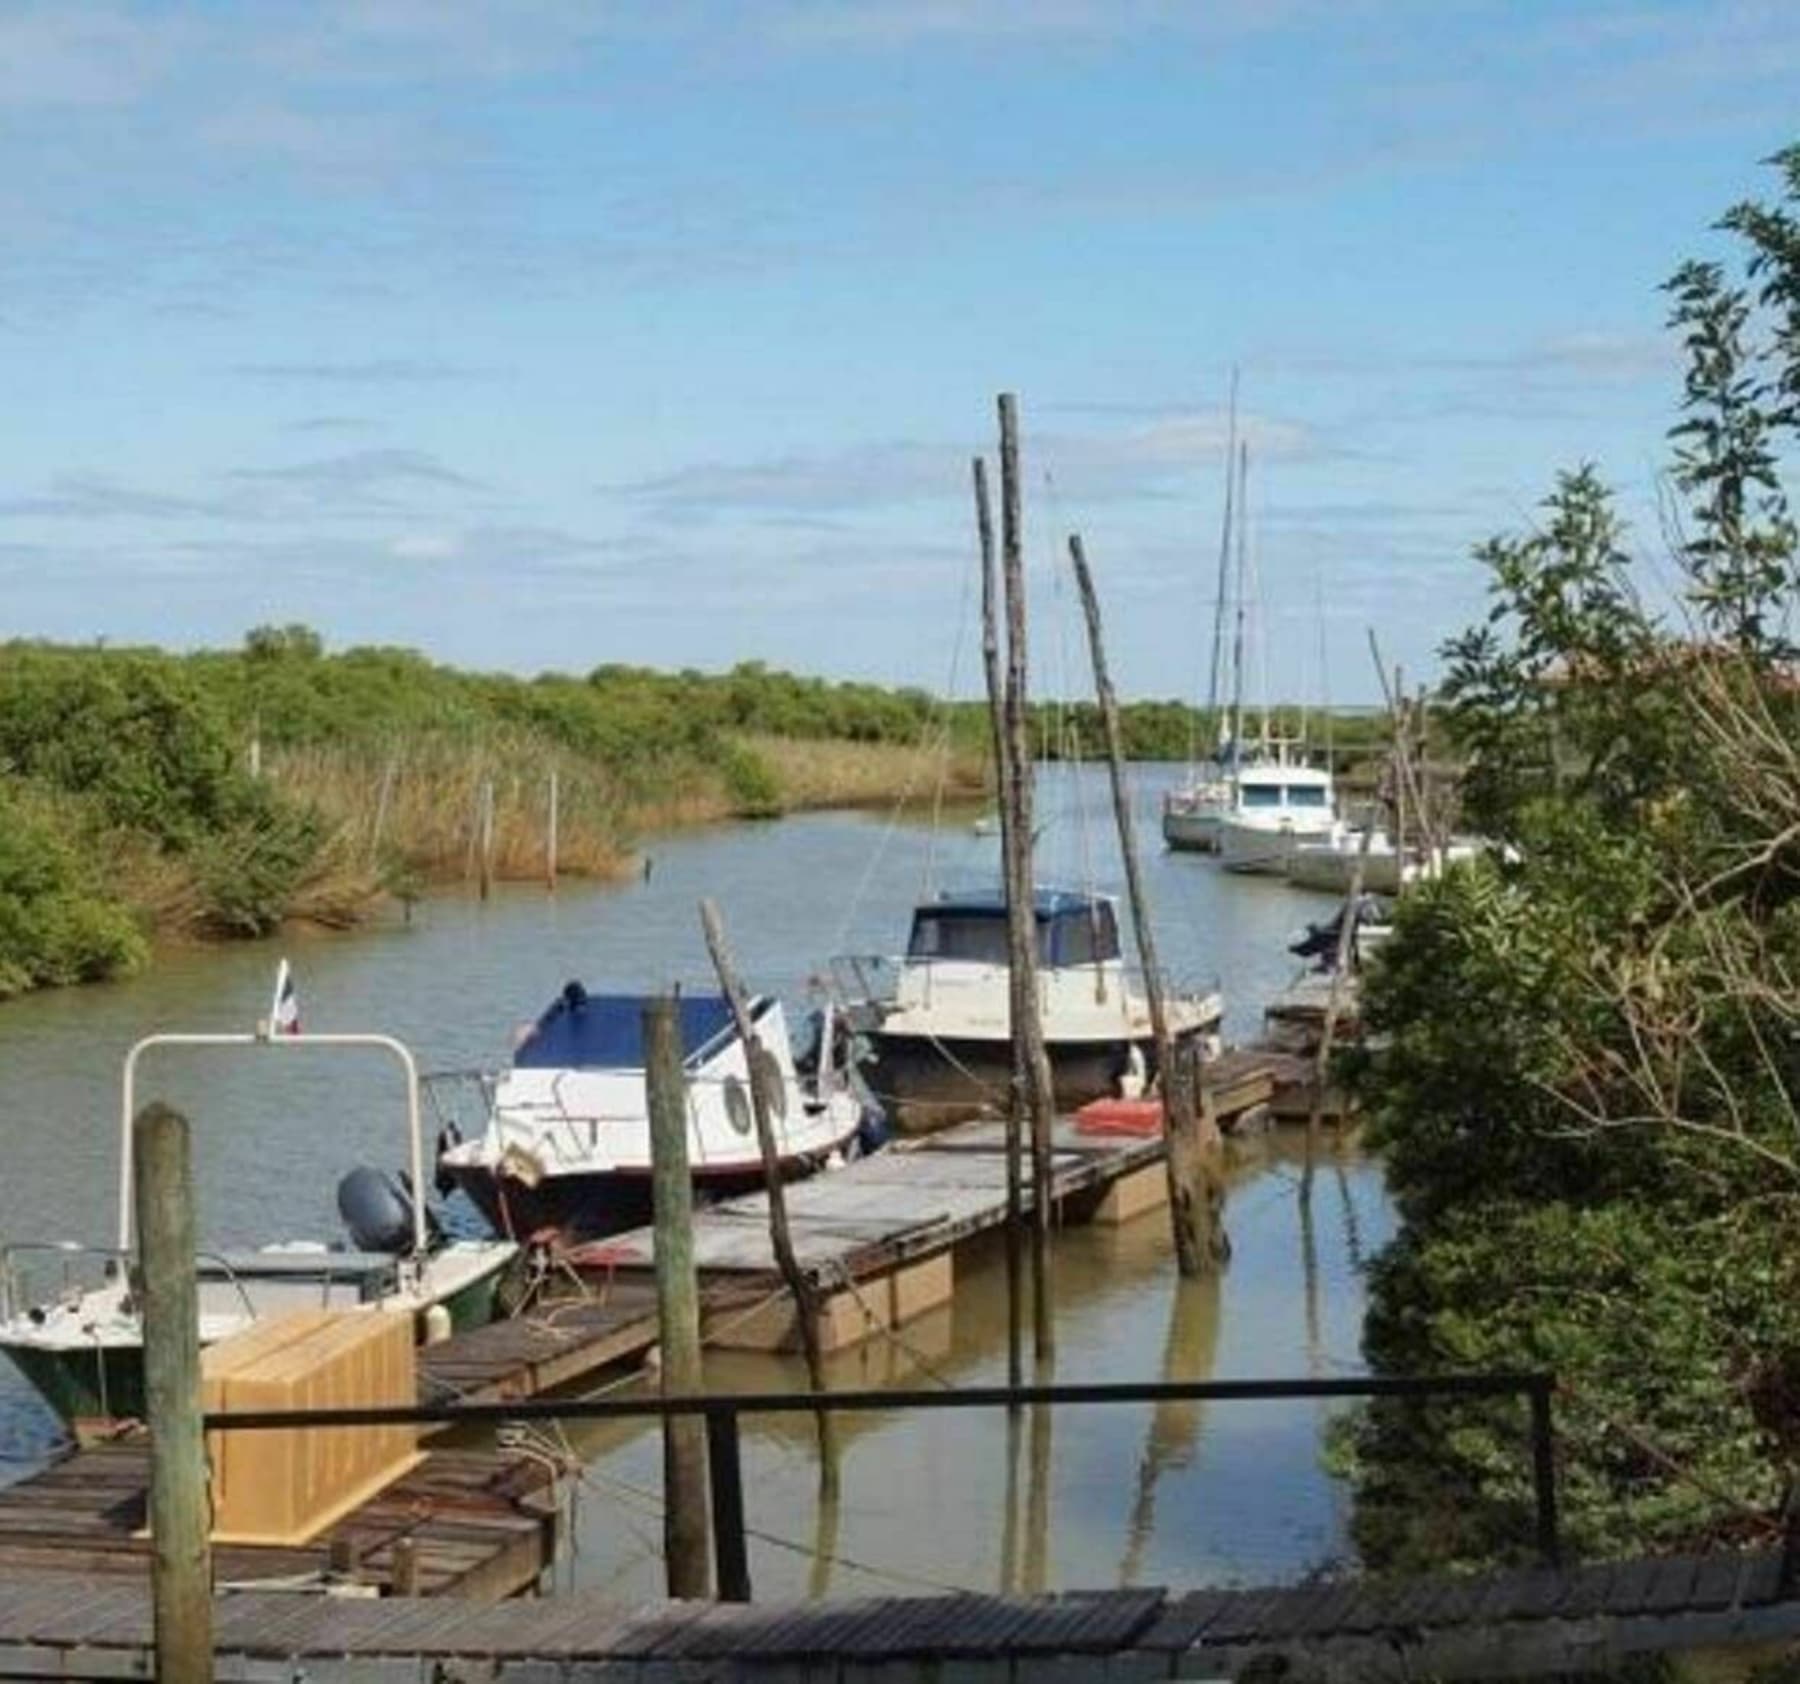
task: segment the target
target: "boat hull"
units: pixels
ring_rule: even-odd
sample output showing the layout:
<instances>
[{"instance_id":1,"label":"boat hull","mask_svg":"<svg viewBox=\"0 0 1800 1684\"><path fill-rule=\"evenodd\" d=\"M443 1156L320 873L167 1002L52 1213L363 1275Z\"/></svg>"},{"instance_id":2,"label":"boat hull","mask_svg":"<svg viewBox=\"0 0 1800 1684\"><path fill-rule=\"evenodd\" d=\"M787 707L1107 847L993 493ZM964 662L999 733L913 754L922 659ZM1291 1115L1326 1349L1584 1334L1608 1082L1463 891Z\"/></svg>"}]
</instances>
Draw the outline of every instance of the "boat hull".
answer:
<instances>
[{"instance_id":1,"label":"boat hull","mask_svg":"<svg viewBox=\"0 0 1800 1684\"><path fill-rule=\"evenodd\" d=\"M1219 852L1222 866L1227 870L1239 873L1284 876L1289 875L1290 861L1302 844L1330 841L1334 827L1329 823L1316 829L1303 829L1290 823L1274 826L1257 826L1227 820L1221 827Z\"/></svg>"},{"instance_id":2,"label":"boat hull","mask_svg":"<svg viewBox=\"0 0 1800 1684\"><path fill-rule=\"evenodd\" d=\"M924 1135L976 1116L1004 1114L1012 1075L1012 1055L1009 1041L941 1037L901 1032L875 1031L868 1036L873 1061L864 1067L864 1078L892 1126L903 1135ZM1119 1095L1124 1076L1139 1059L1147 1077L1156 1071L1154 1043L1148 1038L1051 1043L1048 1047L1056 1111L1070 1113L1091 1100Z\"/></svg>"},{"instance_id":3,"label":"boat hull","mask_svg":"<svg viewBox=\"0 0 1800 1684\"><path fill-rule=\"evenodd\" d=\"M1167 847L1179 851L1216 853L1220 846L1221 815L1216 812L1182 810L1175 808L1165 808L1162 817L1162 833Z\"/></svg>"},{"instance_id":4,"label":"boat hull","mask_svg":"<svg viewBox=\"0 0 1800 1684\"><path fill-rule=\"evenodd\" d=\"M4 1349L25 1380L81 1443L111 1435L123 1423L145 1419L146 1406L142 1345L124 1344L55 1347L19 1344ZM452 1333L467 1331L493 1320L504 1266L496 1266L436 1302L446 1312ZM414 1310L415 1336L422 1344L427 1337L426 1308ZM372 1308L368 1313L400 1313Z\"/></svg>"}]
</instances>

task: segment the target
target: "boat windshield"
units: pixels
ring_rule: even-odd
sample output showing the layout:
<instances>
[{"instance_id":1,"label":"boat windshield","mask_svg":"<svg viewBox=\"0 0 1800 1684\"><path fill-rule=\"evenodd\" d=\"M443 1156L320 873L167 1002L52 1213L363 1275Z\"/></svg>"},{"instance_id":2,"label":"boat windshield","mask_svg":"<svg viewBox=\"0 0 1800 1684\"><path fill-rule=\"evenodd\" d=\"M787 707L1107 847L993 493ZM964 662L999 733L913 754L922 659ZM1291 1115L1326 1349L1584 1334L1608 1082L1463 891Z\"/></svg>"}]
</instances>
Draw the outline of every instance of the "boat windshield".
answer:
<instances>
[{"instance_id":1,"label":"boat windshield","mask_svg":"<svg viewBox=\"0 0 1800 1684\"><path fill-rule=\"evenodd\" d=\"M1327 805L1327 792L1323 787L1314 785L1289 785L1286 790L1287 805L1298 807L1321 808Z\"/></svg>"},{"instance_id":2,"label":"boat windshield","mask_svg":"<svg viewBox=\"0 0 1800 1684\"><path fill-rule=\"evenodd\" d=\"M915 915L908 947L909 958L964 961L1006 966L1009 960L1005 911L973 913L963 908L921 908ZM1036 921L1038 962L1048 967L1090 964L1119 958L1120 946L1114 907L1107 901L1097 898L1089 903L1062 907L1046 918L1041 912Z\"/></svg>"},{"instance_id":3,"label":"boat windshield","mask_svg":"<svg viewBox=\"0 0 1800 1684\"><path fill-rule=\"evenodd\" d=\"M1240 804L1248 808L1276 807L1282 804L1282 787L1275 784L1242 783L1239 789Z\"/></svg>"}]
</instances>

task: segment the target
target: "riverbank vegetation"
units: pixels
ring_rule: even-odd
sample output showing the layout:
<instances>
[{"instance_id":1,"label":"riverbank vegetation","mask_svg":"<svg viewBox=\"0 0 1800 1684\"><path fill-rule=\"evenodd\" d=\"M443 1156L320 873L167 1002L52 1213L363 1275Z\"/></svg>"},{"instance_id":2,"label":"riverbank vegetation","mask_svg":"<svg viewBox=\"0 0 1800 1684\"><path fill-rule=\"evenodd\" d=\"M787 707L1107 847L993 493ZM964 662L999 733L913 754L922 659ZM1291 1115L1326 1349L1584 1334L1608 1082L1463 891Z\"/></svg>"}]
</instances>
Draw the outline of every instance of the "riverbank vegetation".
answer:
<instances>
[{"instance_id":1,"label":"riverbank vegetation","mask_svg":"<svg viewBox=\"0 0 1800 1684\"><path fill-rule=\"evenodd\" d=\"M558 871L603 879L629 871L637 838L654 829L833 806L980 798L986 786L987 715L979 702L941 703L922 691L796 677L751 662L719 675L604 665L584 678L548 674L534 679L461 672L404 649L362 648L329 654L308 627L258 627L238 650L189 653L15 643L0 645L0 995L117 975L145 963L155 939L257 937L294 918L345 928L389 900L488 872L499 881L545 875L553 780ZM1127 708L1127 743L1139 757L1182 758L1212 727L1181 704L1145 702ZM1047 758L1090 752L1101 738L1091 705L1038 708L1036 729ZM1368 732L1361 719L1337 726L1347 745Z\"/></svg>"},{"instance_id":2,"label":"riverbank vegetation","mask_svg":"<svg viewBox=\"0 0 1800 1684\"><path fill-rule=\"evenodd\" d=\"M1403 1225L1372 1270L1365 1350L1377 1373L1542 1369L1556 1372L1564 1532L1573 1551L1600 1555L1779 1539L1800 1454L1800 965L1800 683L1796 667L1796 531L1781 480L1800 422L1800 147L1780 157L1781 198L1729 211L1730 261L1688 263L1666 286L1685 361L1658 562L1674 561L1676 601L1648 599L1614 499L1592 466L1560 477L1534 530L1481 547L1494 602L1487 620L1445 647L1447 722L1470 761L1465 808L1476 826L1516 850L1410 894L1368 988L1367 1015L1381 1048L1358 1074ZM1420 1569L1521 1558L1532 1545L1527 1427L1516 1404L1382 1402L1356 1418L1337 1445L1356 1479L1355 1539L1373 1566Z\"/></svg>"}]
</instances>

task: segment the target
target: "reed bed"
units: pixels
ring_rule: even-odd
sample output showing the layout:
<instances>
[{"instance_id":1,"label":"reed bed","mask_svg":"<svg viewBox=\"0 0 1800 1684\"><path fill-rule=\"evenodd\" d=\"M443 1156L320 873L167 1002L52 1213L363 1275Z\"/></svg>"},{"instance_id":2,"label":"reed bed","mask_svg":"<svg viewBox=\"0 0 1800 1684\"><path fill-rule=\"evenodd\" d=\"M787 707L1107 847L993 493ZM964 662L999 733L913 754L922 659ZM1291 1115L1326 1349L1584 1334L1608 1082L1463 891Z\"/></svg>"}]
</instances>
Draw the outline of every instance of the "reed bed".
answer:
<instances>
[{"instance_id":1,"label":"reed bed","mask_svg":"<svg viewBox=\"0 0 1800 1684\"><path fill-rule=\"evenodd\" d=\"M736 739L724 766L677 757L624 772L549 744L522 730L477 738L421 736L383 746L349 745L282 750L267 756L264 773L283 795L321 815L329 837L295 899L291 915L333 925L353 924L382 894L414 895L427 887L479 880L485 850L492 881L541 881L548 875L551 774L557 787L556 870L562 875L616 881L633 871L636 841L646 833L779 812L931 799L940 782L951 796L980 792L983 773L980 757L925 746L759 737Z\"/></svg>"}]
</instances>

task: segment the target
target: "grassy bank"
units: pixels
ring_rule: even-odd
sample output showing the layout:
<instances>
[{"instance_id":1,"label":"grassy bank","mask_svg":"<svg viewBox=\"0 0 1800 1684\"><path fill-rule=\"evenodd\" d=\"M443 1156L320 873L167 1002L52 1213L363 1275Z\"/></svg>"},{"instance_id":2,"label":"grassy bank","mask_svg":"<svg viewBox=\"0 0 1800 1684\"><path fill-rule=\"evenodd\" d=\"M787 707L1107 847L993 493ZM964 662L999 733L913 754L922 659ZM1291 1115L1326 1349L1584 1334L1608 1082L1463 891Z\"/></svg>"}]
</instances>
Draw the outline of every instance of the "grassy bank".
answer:
<instances>
[{"instance_id":1,"label":"grassy bank","mask_svg":"<svg viewBox=\"0 0 1800 1684\"><path fill-rule=\"evenodd\" d=\"M638 837L650 830L827 806L879 803L947 781L962 794L980 790L982 756L923 694L799 679L750 667L724 676L601 668L587 678L474 675L435 665L406 650L370 649L329 656L303 627L253 633L242 650L189 655L13 644L0 647L0 995L118 975L147 963L154 939L256 937L297 919L348 928L390 898L477 876L484 847L495 879L540 879L547 868L549 787L556 780L558 873L604 879L629 871Z\"/></svg>"}]
</instances>

